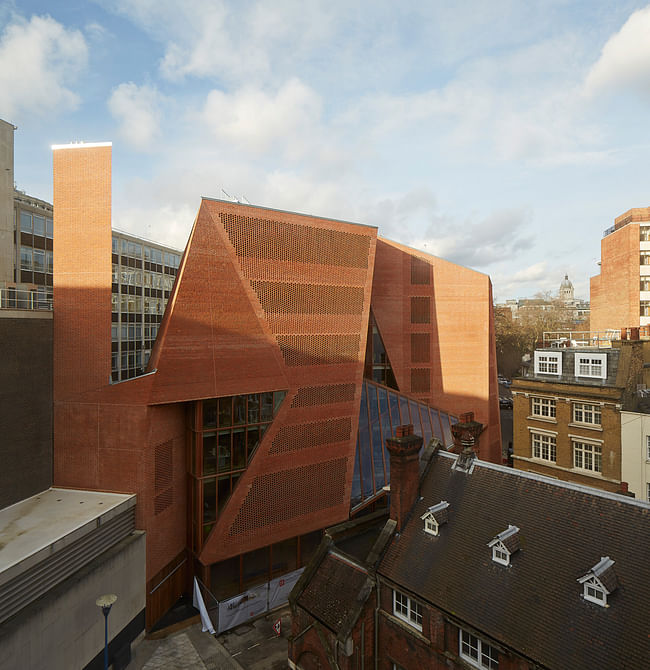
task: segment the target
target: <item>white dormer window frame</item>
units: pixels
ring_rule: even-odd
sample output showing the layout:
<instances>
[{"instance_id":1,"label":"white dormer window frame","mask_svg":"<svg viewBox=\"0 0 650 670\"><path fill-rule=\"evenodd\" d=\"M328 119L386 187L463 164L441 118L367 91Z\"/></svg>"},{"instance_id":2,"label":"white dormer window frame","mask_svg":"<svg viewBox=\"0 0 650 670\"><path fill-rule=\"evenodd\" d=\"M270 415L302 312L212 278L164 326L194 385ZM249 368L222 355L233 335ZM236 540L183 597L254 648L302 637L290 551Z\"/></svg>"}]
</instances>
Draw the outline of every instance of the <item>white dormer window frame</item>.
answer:
<instances>
[{"instance_id":1,"label":"white dormer window frame","mask_svg":"<svg viewBox=\"0 0 650 670\"><path fill-rule=\"evenodd\" d=\"M432 535L437 536L439 535L441 525L435 517L435 513L445 510L449 508L449 503L446 501L442 501L437 504L429 508L420 518L425 522L423 527L425 532Z\"/></svg>"},{"instance_id":2,"label":"white dormer window frame","mask_svg":"<svg viewBox=\"0 0 650 670\"><path fill-rule=\"evenodd\" d=\"M428 514L424 520L424 529L427 533L435 536L439 536L439 526L436 520L432 514Z\"/></svg>"},{"instance_id":3,"label":"white dormer window frame","mask_svg":"<svg viewBox=\"0 0 650 670\"><path fill-rule=\"evenodd\" d=\"M614 562L609 556L600 558L602 559L586 574L577 580L583 587L583 595L584 599L605 608L609 606L607 602L607 597L612 593L603 583L599 578L604 572L613 568ZM617 587L615 585L612 591Z\"/></svg>"},{"instance_id":4,"label":"white dormer window frame","mask_svg":"<svg viewBox=\"0 0 650 670\"><path fill-rule=\"evenodd\" d=\"M534 370L535 374L552 375L560 376L562 373L562 352L536 351L534 353Z\"/></svg>"},{"instance_id":5,"label":"white dormer window frame","mask_svg":"<svg viewBox=\"0 0 650 670\"><path fill-rule=\"evenodd\" d=\"M589 601L604 607L607 606L607 591L597 577L593 576L583 582L583 597Z\"/></svg>"},{"instance_id":6,"label":"white dormer window frame","mask_svg":"<svg viewBox=\"0 0 650 670\"><path fill-rule=\"evenodd\" d=\"M511 554L501 542L497 542L492 548L492 559L494 562L499 563L506 566L510 566L510 560Z\"/></svg>"},{"instance_id":7,"label":"white dormer window frame","mask_svg":"<svg viewBox=\"0 0 650 670\"><path fill-rule=\"evenodd\" d=\"M607 354L595 354L587 352L575 353L575 378L587 378L606 379L607 375Z\"/></svg>"},{"instance_id":8,"label":"white dormer window frame","mask_svg":"<svg viewBox=\"0 0 650 670\"><path fill-rule=\"evenodd\" d=\"M499 534L487 544L492 550L492 560L495 562L505 566L510 566L510 560L513 552L510 551L503 542L506 538L513 536L520 532L518 526L509 525L507 529Z\"/></svg>"}]
</instances>

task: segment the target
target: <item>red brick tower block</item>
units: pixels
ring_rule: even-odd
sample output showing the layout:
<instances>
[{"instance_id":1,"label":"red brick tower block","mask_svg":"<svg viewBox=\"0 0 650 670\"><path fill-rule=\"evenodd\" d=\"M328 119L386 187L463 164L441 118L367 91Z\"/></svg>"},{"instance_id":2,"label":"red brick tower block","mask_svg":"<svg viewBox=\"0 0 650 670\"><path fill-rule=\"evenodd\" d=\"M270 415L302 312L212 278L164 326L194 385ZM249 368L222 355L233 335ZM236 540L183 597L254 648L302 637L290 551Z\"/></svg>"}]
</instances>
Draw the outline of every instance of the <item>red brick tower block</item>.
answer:
<instances>
[{"instance_id":1,"label":"red brick tower block","mask_svg":"<svg viewBox=\"0 0 650 670\"><path fill-rule=\"evenodd\" d=\"M640 221L650 222L650 208L633 208L615 219L615 231L609 234L601 240L601 265L600 274L590 278L590 300L591 304L590 325L591 331L601 332L610 329L640 326L640 246L646 245L647 241L640 244Z\"/></svg>"},{"instance_id":2,"label":"red brick tower block","mask_svg":"<svg viewBox=\"0 0 650 670\"><path fill-rule=\"evenodd\" d=\"M59 145L53 147L54 185L54 277L54 401L70 399L80 394L106 385L110 381L111 364L111 143Z\"/></svg>"},{"instance_id":3,"label":"red brick tower block","mask_svg":"<svg viewBox=\"0 0 650 670\"><path fill-rule=\"evenodd\" d=\"M386 439L386 444L390 454L391 489L390 502L390 518L397 522L397 531L400 531L416 499L419 482L419 452L423 441L422 437L413 434L413 424L397 427L395 437Z\"/></svg>"}]
</instances>

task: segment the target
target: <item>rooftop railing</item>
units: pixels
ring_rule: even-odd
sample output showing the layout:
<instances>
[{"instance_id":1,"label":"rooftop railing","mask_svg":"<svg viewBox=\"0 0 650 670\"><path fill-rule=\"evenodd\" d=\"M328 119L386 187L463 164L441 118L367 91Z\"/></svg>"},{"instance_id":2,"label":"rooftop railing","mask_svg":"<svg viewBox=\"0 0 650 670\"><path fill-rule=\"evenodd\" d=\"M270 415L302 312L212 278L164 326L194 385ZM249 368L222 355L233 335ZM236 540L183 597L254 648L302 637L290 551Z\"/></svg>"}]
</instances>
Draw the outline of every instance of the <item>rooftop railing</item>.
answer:
<instances>
[{"instance_id":1,"label":"rooftop railing","mask_svg":"<svg viewBox=\"0 0 650 670\"><path fill-rule=\"evenodd\" d=\"M52 294L38 291L9 288L0 288L0 309L24 310L35 311L52 311Z\"/></svg>"},{"instance_id":2,"label":"rooftop railing","mask_svg":"<svg viewBox=\"0 0 650 670\"><path fill-rule=\"evenodd\" d=\"M545 348L575 348L592 347L596 348L611 347L612 341L621 340L621 329L609 329L605 331L544 331L541 346Z\"/></svg>"}]
</instances>

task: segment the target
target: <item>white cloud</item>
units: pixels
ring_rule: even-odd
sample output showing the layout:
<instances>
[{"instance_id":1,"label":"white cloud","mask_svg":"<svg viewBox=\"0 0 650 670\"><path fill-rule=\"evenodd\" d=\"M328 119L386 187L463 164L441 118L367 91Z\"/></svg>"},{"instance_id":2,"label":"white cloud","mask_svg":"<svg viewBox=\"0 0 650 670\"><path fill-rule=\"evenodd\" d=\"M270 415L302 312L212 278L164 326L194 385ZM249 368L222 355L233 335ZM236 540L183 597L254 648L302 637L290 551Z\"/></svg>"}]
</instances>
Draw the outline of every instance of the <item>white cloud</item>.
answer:
<instances>
[{"instance_id":1,"label":"white cloud","mask_svg":"<svg viewBox=\"0 0 650 670\"><path fill-rule=\"evenodd\" d=\"M24 111L41 115L49 115L58 110L73 109L79 104L79 96L69 88L86 65L88 54L86 42L82 34L76 30L69 30L49 16L33 16L29 22L18 18L6 27L0 39L0 116L8 119L15 118L18 113Z\"/></svg>"},{"instance_id":2,"label":"white cloud","mask_svg":"<svg viewBox=\"0 0 650 670\"><path fill-rule=\"evenodd\" d=\"M108 103L109 109L113 117L120 123L119 132L122 137L137 150L148 150L160 132L161 111L160 107L162 99L156 88L148 85L138 86L132 82L121 84L112 90Z\"/></svg>"},{"instance_id":3,"label":"white cloud","mask_svg":"<svg viewBox=\"0 0 650 670\"><path fill-rule=\"evenodd\" d=\"M650 6L633 13L617 33L610 37L606 43L598 60L589 71L585 81L585 89L588 94L629 89L645 94L650 94Z\"/></svg>"},{"instance_id":4,"label":"white cloud","mask_svg":"<svg viewBox=\"0 0 650 670\"><path fill-rule=\"evenodd\" d=\"M518 271L512 275L510 279L512 284L523 283L541 280L547 278L547 265L546 261L541 261Z\"/></svg>"},{"instance_id":5,"label":"white cloud","mask_svg":"<svg viewBox=\"0 0 650 670\"><path fill-rule=\"evenodd\" d=\"M274 145L280 147L289 155L295 158L307 151L320 122L321 99L314 91L299 80L294 78L283 84L273 96L258 88L246 87L232 94L213 89L208 95L201 115L215 137L256 153L265 152Z\"/></svg>"}]
</instances>

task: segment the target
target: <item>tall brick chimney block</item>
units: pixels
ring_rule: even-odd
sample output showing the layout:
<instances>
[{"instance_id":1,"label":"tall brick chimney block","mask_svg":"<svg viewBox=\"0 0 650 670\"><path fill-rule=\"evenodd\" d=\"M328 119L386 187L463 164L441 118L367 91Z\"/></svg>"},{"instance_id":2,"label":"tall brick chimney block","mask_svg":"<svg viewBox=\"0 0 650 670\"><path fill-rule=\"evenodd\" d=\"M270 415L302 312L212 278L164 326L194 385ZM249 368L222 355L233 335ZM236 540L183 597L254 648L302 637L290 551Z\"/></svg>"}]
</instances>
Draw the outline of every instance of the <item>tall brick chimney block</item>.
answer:
<instances>
[{"instance_id":1,"label":"tall brick chimney block","mask_svg":"<svg viewBox=\"0 0 650 670\"><path fill-rule=\"evenodd\" d=\"M452 451L456 453L460 453L465 450L472 450L478 457L479 453L479 437L484 428L483 424L474 420L474 412L467 412L460 415L459 422L451 426L451 430L454 444Z\"/></svg>"},{"instance_id":2,"label":"tall brick chimney block","mask_svg":"<svg viewBox=\"0 0 650 670\"><path fill-rule=\"evenodd\" d=\"M416 499L419 483L419 461L418 454L423 442L423 438L413 434L413 424L397 426L395 436L386 440L386 444L390 455L390 518L397 522L397 531L400 531Z\"/></svg>"}]
</instances>

